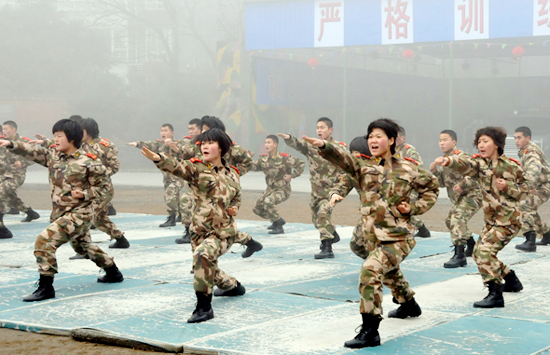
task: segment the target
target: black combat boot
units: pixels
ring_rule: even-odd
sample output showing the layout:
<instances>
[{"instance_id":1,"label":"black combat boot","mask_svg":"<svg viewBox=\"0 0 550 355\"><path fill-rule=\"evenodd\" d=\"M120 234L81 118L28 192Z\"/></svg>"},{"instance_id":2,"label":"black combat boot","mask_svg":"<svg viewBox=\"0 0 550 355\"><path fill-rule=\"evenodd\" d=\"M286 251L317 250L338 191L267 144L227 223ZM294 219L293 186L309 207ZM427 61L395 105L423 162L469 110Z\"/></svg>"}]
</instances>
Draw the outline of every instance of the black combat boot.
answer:
<instances>
[{"instance_id":1,"label":"black combat boot","mask_svg":"<svg viewBox=\"0 0 550 355\"><path fill-rule=\"evenodd\" d=\"M30 209L26 212L27 216L23 219L22 218L21 222L30 222L39 218L40 218L40 215L35 211L31 208L28 208Z\"/></svg>"},{"instance_id":2,"label":"black combat boot","mask_svg":"<svg viewBox=\"0 0 550 355\"><path fill-rule=\"evenodd\" d=\"M175 222L180 223L182 222L182 217L181 213L178 213L177 217L176 218Z\"/></svg>"},{"instance_id":3,"label":"black combat boot","mask_svg":"<svg viewBox=\"0 0 550 355\"><path fill-rule=\"evenodd\" d=\"M263 245L260 243L252 239L245 244L247 246L246 250L240 255L244 258L248 258L254 253L259 251L263 249Z\"/></svg>"},{"instance_id":4,"label":"black combat boot","mask_svg":"<svg viewBox=\"0 0 550 355\"><path fill-rule=\"evenodd\" d=\"M191 243L191 237L190 235L189 226L185 226L185 234L180 238L175 239L175 242L178 244L187 244Z\"/></svg>"},{"instance_id":5,"label":"black combat boot","mask_svg":"<svg viewBox=\"0 0 550 355\"><path fill-rule=\"evenodd\" d=\"M422 313L421 309L413 297L409 300L404 303L400 304L398 308L389 312L388 317L391 318L397 318L404 319L408 317L419 317ZM397 302L394 297L394 303Z\"/></svg>"},{"instance_id":6,"label":"black combat boot","mask_svg":"<svg viewBox=\"0 0 550 355\"><path fill-rule=\"evenodd\" d=\"M463 267L467 265L467 260L464 252L465 246L463 245L455 245L454 248L454 254L449 261L445 262L444 264L444 268L454 268Z\"/></svg>"},{"instance_id":7,"label":"black combat boot","mask_svg":"<svg viewBox=\"0 0 550 355\"><path fill-rule=\"evenodd\" d=\"M273 221L274 228L268 233L271 234L284 234L284 232L283 225L287 223L286 222L284 219L281 218L274 222Z\"/></svg>"},{"instance_id":8,"label":"black combat boot","mask_svg":"<svg viewBox=\"0 0 550 355\"><path fill-rule=\"evenodd\" d=\"M432 237L431 236L431 234L427 227L426 227L424 223L418 230L416 234L415 233L415 237L426 238Z\"/></svg>"},{"instance_id":9,"label":"black combat boot","mask_svg":"<svg viewBox=\"0 0 550 355\"><path fill-rule=\"evenodd\" d=\"M314 255L314 258L317 259L334 258L334 254L332 250L332 246L331 239L323 239L321 243L321 252L317 254Z\"/></svg>"},{"instance_id":10,"label":"black combat boot","mask_svg":"<svg viewBox=\"0 0 550 355\"><path fill-rule=\"evenodd\" d=\"M481 308L491 308L504 307L504 300L502 295L504 286L503 284L496 283L495 281L491 281L487 283L489 290L489 294L481 301L475 302L472 307Z\"/></svg>"},{"instance_id":11,"label":"black combat boot","mask_svg":"<svg viewBox=\"0 0 550 355\"><path fill-rule=\"evenodd\" d=\"M467 241L466 249L464 253L466 257L472 257L476 241L475 240L472 235Z\"/></svg>"},{"instance_id":12,"label":"black combat boot","mask_svg":"<svg viewBox=\"0 0 550 355\"><path fill-rule=\"evenodd\" d=\"M272 222L273 223L266 228L269 230L271 230L275 228L275 223L277 221L273 221L275 222Z\"/></svg>"},{"instance_id":13,"label":"black combat boot","mask_svg":"<svg viewBox=\"0 0 550 355\"><path fill-rule=\"evenodd\" d=\"M340 237L338 233L335 230L333 234L333 239L331 240L331 244L334 244L339 242L340 241Z\"/></svg>"},{"instance_id":14,"label":"black combat boot","mask_svg":"<svg viewBox=\"0 0 550 355\"><path fill-rule=\"evenodd\" d=\"M206 321L214 318L213 310L211 304L212 298L212 294L208 294L200 292L196 292L197 302L196 307L191 317L186 321L189 323L197 323Z\"/></svg>"},{"instance_id":15,"label":"black combat boot","mask_svg":"<svg viewBox=\"0 0 550 355\"><path fill-rule=\"evenodd\" d=\"M174 214L170 214L165 222L159 225L159 227L172 227L176 225L176 215Z\"/></svg>"},{"instance_id":16,"label":"black combat boot","mask_svg":"<svg viewBox=\"0 0 550 355\"><path fill-rule=\"evenodd\" d=\"M362 318L363 322L361 326L361 329L357 336L353 339L345 342L344 347L351 348L361 348L379 346L380 344L380 337L378 331L379 325L381 320L380 316L362 313Z\"/></svg>"},{"instance_id":17,"label":"black combat boot","mask_svg":"<svg viewBox=\"0 0 550 355\"><path fill-rule=\"evenodd\" d=\"M109 204L108 209L107 216L113 216L117 214L117 212L113 205L111 204Z\"/></svg>"},{"instance_id":18,"label":"black combat boot","mask_svg":"<svg viewBox=\"0 0 550 355\"><path fill-rule=\"evenodd\" d=\"M54 277L50 276L40 275L40 278L38 282L38 286L37 290L27 297L23 298L23 301L28 302L40 301L47 299L55 298L55 291L53 285Z\"/></svg>"},{"instance_id":19,"label":"black combat boot","mask_svg":"<svg viewBox=\"0 0 550 355\"><path fill-rule=\"evenodd\" d=\"M98 228L92 223L90 226L90 230L95 230Z\"/></svg>"},{"instance_id":20,"label":"black combat boot","mask_svg":"<svg viewBox=\"0 0 550 355\"><path fill-rule=\"evenodd\" d=\"M511 270L504 278L505 283L504 285L503 292L518 292L522 290L523 286L513 270Z\"/></svg>"},{"instance_id":21,"label":"black combat boot","mask_svg":"<svg viewBox=\"0 0 550 355\"><path fill-rule=\"evenodd\" d=\"M214 296L218 297L227 296L240 296L244 295L246 291L244 286L242 286L237 280L237 286L229 290L223 290L219 288L217 288L214 292Z\"/></svg>"},{"instance_id":22,"label":"black combat boot","mask_svg":"<svg viewBox=\"0 0 550 355\"><path fill-rule=\"evenodd\" d=\"M116 239L115 242L109 245L109 248L118 249L125 249L130 247L130 243L129 242L125 237L126 236L121 236L121 237Z\"/></svg>"},{"instance_id":23,"label":"black combat boot","mask_svg":"<svg viewBox=\"0 0 550 355\"><path fill-rule=\"evenodd\" d=\"M104 271L107 273L103 276L98 278L96 282L105 283L116 283L121 282L125 279L124 278L122 274L117 267L113 262L113 265L104 269Z\"/></svg>"},{"instance_id":24,"label":"black combat boot","mask_svg":"<svg viewBox=\"0 0 550 355\"><path fill-rule=\"evenodd\" d=\"M516 245L515 248L522 251L527 252L536 252L536 243L535 245L536 237L536 233L532 231L530 231L523 234L526 238L525 242L521 244Z\"/></svg>"},{"instance_id":25,"label":"black combat boot","mask_svg":"<svg viewBox=\"0 0 550 355\"><path fill-rule=\"evenodd\" d=\"M77 253L73 256L69 257L69 260L76 260L85 259L89 259L89 257L86 253L86 255L81 255Z\"/></svg>"},{"instance_id":26,"label":"black combat boot","mask_svg":"<svg viewBox=\"0 0 550 355\"><path fill-rule=\"evenodd\" d=\"M543 234L543 236L541 240L537 242L536 241L536 245L549 245L550 243L550 231L548 232Z\"/></svg>"},{"instance_id":27,"label":"black combat boot","mask_svg":"<svg viewBox=\"0 0 550 355\"><path fill-rule=\"evenodd\" d=\"M4 225L3 220L3 213L0 213L0 239L8 239L13 238L13 235L9 229Z\"/></svg>"}]
</instances>

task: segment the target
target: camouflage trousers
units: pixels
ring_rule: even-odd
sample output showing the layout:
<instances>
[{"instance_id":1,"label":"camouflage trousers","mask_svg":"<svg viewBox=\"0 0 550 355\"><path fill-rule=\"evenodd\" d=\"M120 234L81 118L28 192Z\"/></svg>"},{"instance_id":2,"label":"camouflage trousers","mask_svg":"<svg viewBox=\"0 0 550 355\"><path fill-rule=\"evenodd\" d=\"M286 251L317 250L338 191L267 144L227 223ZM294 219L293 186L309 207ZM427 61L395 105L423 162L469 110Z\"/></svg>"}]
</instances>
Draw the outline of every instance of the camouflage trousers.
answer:
<instances>
[{"instance_id":1,"label":"camouflage trousers","mask_svg":"<svg viewBox=\"0 0 550 355\"><path fill-rule=\"evenodd\" d=\"M504 248L519 232L520 226L515 225L505 226L494 226L485 224L480 236L474 248L473 258L477 265L484 284L493 281L497 283L502 283L504 278L511 270L497 258L498 252Z\"/></svg>"},{"instance_id":2,"label":"camouflage trousers","mask_svg":"<svg viewBox=\"0 0 550 355\"><path fill-rule=\"evenodd\" d=\"M356 226L353 231L352 237L350 241L350 248L353 253L361 258L365 260L369 256L370 251L374 249L374 244L369 240L365 236L362 225L363 223L362 217Z\"/></svg>"},{"instance_id":3,"label":"camouflage trousers","mask_svg":"<svg viewBox=\"0 0 550 355\"><path fill-rule=\"evenodd\" d=\"M192 220L193 216L193 212L195 207L195 199L192 192L187 183L184 183L184 187L180 192L180 207L182 218L182 223L185 227L191 225Z\"/></svg>"},{"instance_id":4,"label":"camouflage trousers","mask_svg":"<svg viewBox=\"0 0 550 355\"><path fill-rule=\"evenodd\" d=\"M359 282L360 304L360 313L365 313L373 315L382 315L383 284L392 291L393 296L401 304L411 299L415 293L410 287L400 269L400 264L411 252L417 243L411 235L408 240L400 241L382 242L375 246L363 263L360 273Z\"/></svg>"},{"instance_id":5,"label":"camouflage trousers","mask_svg":"<svg viewBox=\"0 0 550 355\"><path fill-rule=\"evenodd\" d=\"M326 197L315 196L311 196L310 206L312 214L312 219L314 226L318 229L320 233L320 237L321 241L334 238L333 235L335 231L335 228L331 221L331 217L333 209L330 205L330 200Z\"/></svg>"},{"instance_id":6,"label":"camouflage trousers","mask_svg":"<svg viewBox=\"0 0 550 355\"><path fill-rule=\"evenodd\" d=\"M289 187L275 190L268 188L257 201L253 211L255 214L265 219L268 219L272 222L279 220L280 216L276 207L279 204L287 200L290 196L291 191Z\"/></svg>"},{"instance_id":7,"label":"camouflage trousers","mask_svg":"<svg viewBox=\"0 0 550 355\"><path fill-rule=\"evenodd\" d=\"M183 187L183 180L179 179L174 179L164 178L164 191L165 189L164 198L165 202L168 208L168 214L176 214L176 215L180 213L180 191Z\"/></svg>"},{"instance_id":8,"label":"camouflage trousers","mask_svg":"<svg viewBox=\"0 0 550 355\"><path fill-rule=\"evenodd\" d=\"M466 245L467 241L472 235L472 233L469 229L467 223L476 213L482 206L481 198L465 196L461 196L452 206L445 221L447 227L450 231L452 243L454 245Z\"/></svg>"},{"instance_id":9,"label":"camouflage trousers","mask_svg":"<svg viewBox=\"0 0 550 355\"><path fill-rule=\"evenodd\" d=\"M107 214L108 214L109 205L112 200L114 196L114 188L111 182L109 189L109 192L101 201L94 205L94 211L93 224L101 231L109 235L113 239L118 239L124 236L124 233L117 228L115 224L111 221Z\"/></svg>"},{"instance_id":10,"label":"camouflage trousers","mask_svg":"<svg viewBox=\"0 0 550 355\"><path fill-rule=\"evenodd\" d=\"M16 190L24 183L24 179L20 179L6 178L0 182L0 207L3 211L7 207L11 208L12 207L16 209L21 212L27 212L31 207L27 205L17 196Z\"/></svg>"},{"instance_id":11,"label":"camouflage trousers","mask_svg":"<svg viewBox=\"0 0 550 355\"><path fill-rule=\"evenodd\" d=\"M539 236L550 231L547 225L542 220L537 211L541 205L548 201L550 197L550 184L540 185L536 194L529 193L524 196L527 198L520 200L520 207L522 214L522 229L521 231L523 234L530 231L534 231Z\"/></svg>"},{"instance_id":12,"label":"camouflage trousers","mask_svg":"<svg viewBox=\"0 0 550 355\"><path fill-rule=\"evenodd\" d=\"M36 240L34 253L40 274L47 276L54 276L58 271L56 256L56 250L62 245L69 242L74 250L81 255L86 255L99 267L104 269L113 265L113 259L104 252L96 245L92 244L89 232L89 228L92 220L83 218L81 214L67 213L53 222L43 231L39 235Z\"/></svg>"},{"instance_id":13,"label":"camouflage trousers","mask_svg":"<svg viewBox=\"0 0 550 355\"><path fill-rule=\"evenodd\" d=\"M214 235L205 237L192 234L191 241L193 252L194 286L194 291L210 294L213 292L213 287L216 286L223 290L229 290L237 286L237 280L227 274L218 267L218 258L229 250L234 242L234 238L221 239Z\"/></svg>"},{"instance_id":14,"label":"camouflage trousers","mask_svg":"<svg viewBox=\"0 0 550 355\"><path fill-rule=\"evenodd\" d=\"M253 238L247 233L239 231L238 230L234 238L234 243L245 245Z\"/></svg>"}]
</instances>

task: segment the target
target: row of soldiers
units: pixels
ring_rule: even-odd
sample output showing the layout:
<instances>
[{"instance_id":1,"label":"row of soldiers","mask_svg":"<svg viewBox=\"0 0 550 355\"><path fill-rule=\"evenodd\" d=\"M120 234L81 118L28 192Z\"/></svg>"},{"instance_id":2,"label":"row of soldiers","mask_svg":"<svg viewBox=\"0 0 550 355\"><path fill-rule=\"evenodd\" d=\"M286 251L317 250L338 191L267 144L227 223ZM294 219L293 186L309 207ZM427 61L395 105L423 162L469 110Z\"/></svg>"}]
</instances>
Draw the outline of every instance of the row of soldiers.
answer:
<instances>
[{"instance_id":1,"label":"row of soldiers","mask_svg":"<svg viewBox=\"0 0 550 355\"><path fill-rule=\"evenodd\" d=\"M350 145L351 154L343 143L332 141L333 127L331 119L323 117L317 121L317 138L296 138L289 134L278 134L290 146L303 153L308 159L312 189L311 203L313 222L320 232L321 252L315 255L316 259L333 258L332 245L340 239L330 219L334 205L355 187L360 194L362 219L355 229L351 244L352 250L365 260L361 273L361 312L363 316L363 329L354 340L345 344L350 347L379 346L378 325L381 319L381 284L391 288L399 308L389 313L389 317L402 318L419 316L421 311L408 284L399 270L399 265L416 244L412 234L416 228L421 237L423 224L413 218L432 207L437 198L439 182L446 187L453 206L447 221L456 253L444 267L466 266L465 247L473 239L466 222L483 204L486 225L472 251L485 283L489 288L489 295L474 307L504 307L502 291L519 292L523 287L516 275L496 258L496 254L516 235L523 224L527 242L517 247L532 252L538 222L543 239L540 243L548 245L548 230L543 227L536 210L547 198L539 190L547 180L548 164L529 177L529 171L524 174L519 163L504 157L503 152L506 132L492 127L478 131L474 144L482 155L471 157L456 148L456 134L448 129L440 134L440 147L444 155L430 165L431 172L421 168L419 161L405 155L415 149L405 142L403 129L390 120L382 119L370 123L368 137L357 137ZM268 189L254 208L255 213L272 221L271 232L282 233L284 222L274 207L290 195L290 180L303 172L304 163L286 154L277 152L278 138L272 134L266 138L267 155L254 162L251 153L229 140L222 122L215 117L205 116L201 121L201 137L176 141L162 134L159 142L131 142L130 145L141 146L144 155L157 163L157 167L174 177L189 184L192 215L184 239L188 234L194 253L195 288L198 304L189 322L201 322L212 318L211 298L214 285L218 287L214 296L238 296L245 293L244 286L217 268L217 258L228 250L234 242L248 246L242 257L247 257L263 248L247 234L238 231L232 217L237 213L240 202L240 176L250 170L265 171ZM516 143L527 168L535 155L544 158L539 148L537 152L524 126L516 130ZM97 253L90 252L89 247L75 250L82 255L93 256L97 264L105 266L109 262L98 263ZM108 280L120 280L122 273L106 267ZM6 146L17 152L29 148L7 141ZM212 206L212 195L220 198L219 206ZM469 209L463 208L463 200L474 205ZM524 199L526 190L536 199ZM42 297L38 289L31 300ZM89 157L96 161L97 156L88 151Z\"/></svg>"}]
</instances>

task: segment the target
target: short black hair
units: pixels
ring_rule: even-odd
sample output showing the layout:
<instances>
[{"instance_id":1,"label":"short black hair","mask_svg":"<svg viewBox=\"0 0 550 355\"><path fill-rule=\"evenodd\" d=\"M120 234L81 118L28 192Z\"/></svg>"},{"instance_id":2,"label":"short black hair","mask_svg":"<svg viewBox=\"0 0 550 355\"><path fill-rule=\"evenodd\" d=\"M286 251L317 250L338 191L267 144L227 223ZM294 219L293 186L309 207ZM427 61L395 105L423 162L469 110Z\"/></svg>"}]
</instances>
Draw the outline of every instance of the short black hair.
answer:
<instances>
[{"instance_id":1,"label":"short black hair","mask_svg":"<svg viewBox=\"0 0 550 355\"><path fill-rule=\"evenodd\" d=\"M201 142L217 142L221 150L221 156L223 157L229 150L232 145L232 141L230 137L223 131L217 128L213 128L204 132L200 135L198 140Z\"/></svg>"},{"instance_id":2,"label":"short black hair","mask_svg":"<svg viewBox=\"0 0 550 355\"><path fill-rule=\"evenodd\" d=\"M188 125L195 125L199 128L201 128L201 120L198 118L194 118L189 121Z\"/></svg>"},{"instance_id":3,"label":"short black hair","mask_svg":"<svg viewBox=\"0 0 550 355\"><path fill-rule=\"evenodd\" d=\"M52 128L52 134L55 134L57 132L64 132L69 142L71 142L76 148L80 148L83 136L83 132L82 127L77 121L70 119L62 119L57 121Z\"/></svg>"},{"instance_id":4,"label":"short black hair","mask_svg":"<svg viewBox=\"0 0 550 355\"><path fill-rule=\"evenodd\" d=\"M439 134L448 134L451 138L452 140L457 141L457 135L455 131L448 129L444 130Z\"/></svg>"},{"instance_id":5,"label":"short black hair","mask_svg":"<svg viewBox=\"0 0 550 355\"><path fill-rule=\"evenodd\" d=\"M279 144L279 140L277 136L275 135L269 135L265 138L267 139L271 139L274 143Z\"/></svg>"},{"instance_id":6,"label":"short black hair","mask_svg":"<svg viewBox=\"0 0 550 355\"><path fill-rule=\"evenodd\" d=\"M399 129L398 130L398 135L402 136L406 136L406 131L404 127L400 125L398 125Z\"/></svg>"},{"instance_id":7,"label":"short black hair","mask_svg":"<svg viewBox=\"0 0 550 355\"><path fill-rule=\"evenodd\" d=\"M203 116L201 119L201 129L206 125L209 129L213 129L216 128L222 130L224 133L226 130L226 128L223 122L218 118L214 116Z\"/></svg>"},{"instance_id":8,"label":"short black hair","mask_svg":"<svg viewBox=\"0 0 550 355\"><path fill-rule=\"evenodd\" d=\"M369 124L366 139L370 135L375 128L378 128L384 131L388 138L389 139L394 138L394 143L390 147L391 155L395 154L396 144L395 138L396 140L399 130L399 125L392 120L388 118L381 118L374 121Z\"/></svg>"},{"instance_id":9,"label":"short black hair","mask_svg":"<svg viewBox=\"0 0 550 355\"><path fill-rule=\"evenodd\" d=\"M530 128L529 128L525 126L521 126L517 128L516 127L515 133L521 133L526 137L531 137L531 132Z\"/></svg>"},{"instance_id":10,"label":"short black hair","mask_svg":"<svg viewBox=\"0 0 550 355\"><path fill-rule=\"evenodd\" d=\"M170 124L166 123L162 125L161 128L166 127L168 127L170 130L171 131L173 132L174 130L173 126Z\"/></svg>"},{"instance_id":11,"label":"short black hair","mask_svg":"<svg viewBox=\"0 0 550 355\"><path fill-rule=\"evenodd\" d=\"M11 127L16 129L16 131L18 127L17 125L14 121L10 120L3 122L3 125L9 125Z\"/></svg>"},{"instance_id":12,"label":"short black hair","mask_svg":"<svg viewBox=\"0 0 550 355\"><path fill-rule=\"evenodd\" d=\"M354 138L350 143L349 146L349 151L351 152L356 151L364 155L371 156L371 154L366 137L364 136Z\"/></svg>"},{"instance_id":13,"label":"short black hair","mask_svg":"<svg viewBox=\"0 0 550 355\"><path fill-rule=\"evenodd\" d=\"M79 115L73 115L69 117L69 119L77 122L81 122L83 119L83 117Z\"/></svg>"},{"instance_id":14,"label":"short black hair","mask_svg":"<svg viewBox=\"0 0 550 355\"><path fill-rule=\"evenodd\" d=\"M330 118L326 117L322 117L317 120L317 123L322 122L326 123L329 129L332 128L333 128L333 122Z\"/></svg>"},{"instance_id":15,"label":"short black hair","mask_svg":"<svg viewBox=\"0 0 550 355\"><path fill-rule=\"evenodd\" d=\"M98 138L100 131L99 132L99 127L96 121L92 118L86 118L82 120L81 124L82 128L86 131L87 135L91 136L93 139Z\"/></svg>"},{"instance_id":16,"label":"short black hair","mask_svg":"<svg viewBox=\"0 0 550 355\"><path fill-rule=\"evenodd\" d=\"M506 136L507 134L505 129L501 127L494 127L490 126L477 130L475 137L474 143L474 147L478 147L479 138L483 135L490 137L498 148L497 148L499 156L500 156L504 153L504 149L506 140Z\"/></svg>"}]
</instances>

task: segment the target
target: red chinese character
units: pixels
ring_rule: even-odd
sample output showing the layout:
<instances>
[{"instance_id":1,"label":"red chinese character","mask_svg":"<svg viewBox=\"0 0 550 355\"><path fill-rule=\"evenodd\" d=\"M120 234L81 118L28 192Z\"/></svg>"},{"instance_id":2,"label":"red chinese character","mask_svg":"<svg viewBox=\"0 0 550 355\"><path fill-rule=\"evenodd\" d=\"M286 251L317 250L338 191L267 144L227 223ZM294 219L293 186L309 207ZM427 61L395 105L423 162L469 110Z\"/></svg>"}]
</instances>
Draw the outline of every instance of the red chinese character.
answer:
<instances>
[{"instance_id":1,"label":"red chinese character","mask_svg":"<svg viewBox=\"0 0 550 355\"><path fill-rule=\"evenodd\" d=\"M395 26L396 35L395 39L404 38L408 38L408 23L411 17L406 14L408 3L407 1L397 0L395 7L392 4L392 0L388 0L388 6L383 9L387 12L387 16L385 26L388 30L388 39L392 39L392 26Z\"/></svg>"},{"instance_id":2,"label":"red chinese character","mask_svg":"<svg viewBox=\"0 0 550 355\"><path fill-rule=\"evenodd\" d=\"M342 20L339 16L339 9L335 8L341 6L341 2L336 2L332 3L323 3L319 4L321 16L320 34L317 41L321 41L324 33L324 22L339 22Z\"/></svg>"},{"instance_id":3,"label":"red chinese character","mask_svg":"<svg viewBox=\"0 0 550 355\"><path fill-rule=\"evenodd\" d=\"M475 32L484 33L484 0L463 0L463 3L467 1L467 5L459 5L458 8L462 13L461 31L469 34L471 30L473 22Z\"/></svg>"},{"instance_id":4,"label":"red chinese character","mask_svg":"<svg viewBox=\"0 0 550 355\"><path fill-rule=\"evenodd\" d=\"M548 9L549 1L547 0L538 0L538 4L541 6L539 11L538 12L539 17L543 17L548 15L549 11ZM549 28L550 26L550 22L548 17L547 17L538 21L537 23L539 27L544 25L546 24Z\"/></svg>"}]
</instances>

